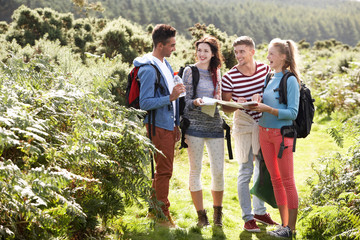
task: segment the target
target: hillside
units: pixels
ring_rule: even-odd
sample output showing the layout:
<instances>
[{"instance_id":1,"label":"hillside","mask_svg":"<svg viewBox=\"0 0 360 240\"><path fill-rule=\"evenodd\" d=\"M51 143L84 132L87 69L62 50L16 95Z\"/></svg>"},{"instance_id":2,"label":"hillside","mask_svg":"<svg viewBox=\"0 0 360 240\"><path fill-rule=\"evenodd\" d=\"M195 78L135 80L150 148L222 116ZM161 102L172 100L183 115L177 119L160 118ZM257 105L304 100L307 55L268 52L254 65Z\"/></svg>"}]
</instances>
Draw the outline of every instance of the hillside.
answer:
<instances>
[{"instance_id":1,"label":"hillside","mask_svg":"<svg viewBox=\"0 0 360 240\"><path fill-rule=\"evenodd\" d=\"M144 113L122 106L127 77L135 57L152 50L150 29L120 17L112 20L96 18L76 18L70 13L60 13L49 8L35 10L22 6L17 9L10 24L0 23L0 239L24 240L53 239L73 240L84 239L192 239L269 239L264 231L258 235L243 231L236 191L236 175L238 163L226 160L226 194L224 200L224 228L218 231L214 228L202 229L194 228L196 217L186 185L188 176L186 149L176 150L176 164L171 186L172 213L182 228L172 231L157 228L145 217L151 200L150 157L149 151L155 150L145 134L142 118ZM335 40L319 41L311 48L308 42L298 42L301 60L299 64L302 79L311 90L315 99L316 113L315 123L310 136L304 140L299 139L296 150L296 176L301 198L298 228L298 239L357 239L360 234L360 153L359 131L360 127L360 47L351 47ZM206 33L218 38L221 43L221 50L226 60L222 67L222 74L235 64L232 45L234 37L214 27L197 24L191 31L192 39L187 41L181 33L177 35L176 51L168 59L174 70L194 61L193 43ZM352 146L346 155L331 155L334 145L327 133L342 147ZM266 63L267 45L257 45L256 60ZM206 183L210 183L210 175L205 173ZM272 210L271 215L278 218L277 210ZM204 161L204 170L209 170L209 165ZM211 199L209 195L205 195L206 202Z\"/></svg>"},{"instance_id":2,"label":"hillside","mask_svg":"<svg viewBox=\"0 0 360 240\"><path fill-rule=\"evenodd\" d=\"M306 1L292 0L288 1L284 0L226 0L222 1L208 0L176 0L172 1L158 0L100 0L105 10L104 12L90 13L94 16L114 19L120 16L124 18L140 24L145 28L149 24L165 22L173 25L183 34L190 38L188 28L198 23L207 25L211 24L230 35L248 35L253 37L258 44L268 42L275 37L288 38L298 41L304 39L312 44L316 41L329 39L333 38L346 44L353 46L357 44L360 38L360 3L356 1L332 0ZM73 4L71 0L62 1L24 0L0 0L0 20L10 22L12 13L21 3L31 8L48 7L60 12L72 12L77 17L84 17L85 13L80 11ZM90 4L96 0L89 0Z\"/></svg>"}]
</instances>

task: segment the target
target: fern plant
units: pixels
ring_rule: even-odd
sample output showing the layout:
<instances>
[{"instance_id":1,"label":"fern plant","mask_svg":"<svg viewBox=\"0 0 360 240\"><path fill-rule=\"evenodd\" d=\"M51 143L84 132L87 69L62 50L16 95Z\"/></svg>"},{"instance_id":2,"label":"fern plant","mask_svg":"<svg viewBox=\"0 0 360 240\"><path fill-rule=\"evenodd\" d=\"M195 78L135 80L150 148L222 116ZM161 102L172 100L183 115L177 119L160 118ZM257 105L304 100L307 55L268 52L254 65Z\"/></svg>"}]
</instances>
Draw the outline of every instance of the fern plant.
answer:
<instances>
[{"instance_id":1,"label":"fern plant","mask_svg":"<svg viewBox=\"0 0 360 240\"><path fill-rule=\"evenodd\" d=\"M309 179L308 182L312 189L311 196L305 200L307 206L301 216L299 221L303 228L303 237L310 239L359 239L360 199L359 195L360 189L360 145L359 116L355 116L344 123L342 127L342 131L335 130L336 134L333 134L334 138L353 137L357 140L353 146L349 148L348 154L344 155L337 154L332 157L325 157L318 160L322 163L312 166L317 175L317 179Z\"/></svg>"},{"instance_id":2,"label":"fern plant","mask_svg":"<svg viewBox=\"0 0 360 240\"><path fill-rule=\"evenodd\" d=\"M100 229L106 229L109 220L123 215L126 205L147 203L151 194L150 180L148 176L149 152L156 150L145 136L141 121L142 112L126 109L115 102L109 88L110 72L100 82L99 75L90 75L97 70L88 71L88 66L74 64L70 69L78 65L77 70L71 74L64 72L64 66L59 64L46 54L37 54L38 48L27 49L26 61L22 58L23 50L14 45L12 54L1 67L0 72L0 157L5 169L12 168L16 169L11 174L6 170L0 174L2 190L0 220L0 231L11 239L37 239L36 236L45 238L54 237L65 237L82 239L92 236L100 238L107 233ZM41 45L42 51L51 51L47 44L54 45L42 40ZM116 65L110 60L105 58L99 61L106 65ZM95 79L83 81L82 72L90 72L86 76ZM100 73L104 67L98 62Z\"/></svg>"}]
</instances>

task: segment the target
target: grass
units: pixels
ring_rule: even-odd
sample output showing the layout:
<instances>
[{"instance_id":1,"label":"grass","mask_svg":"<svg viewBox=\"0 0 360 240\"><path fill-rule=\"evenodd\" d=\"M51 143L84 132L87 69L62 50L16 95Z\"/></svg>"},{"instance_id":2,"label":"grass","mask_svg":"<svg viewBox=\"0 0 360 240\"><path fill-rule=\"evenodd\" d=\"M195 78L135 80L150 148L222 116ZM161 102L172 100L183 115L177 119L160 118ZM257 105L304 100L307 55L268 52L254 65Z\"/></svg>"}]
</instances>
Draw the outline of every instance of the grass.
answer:
<instances>
[{"instance_id":1,"label":"grass","mask_svg":"<svg viewBox=\"0 0 360 240\"><path fill-rule=\"evenodd\" d=\"M169 197L171 204L170 209L172 216L176 219L176 223L182 229L174 229L170 230L154 226L154 222L146 218L147 211L147 207L141 208L134 206L127 208L127 212L122 219L118 219L114 224L126 225L126 234L121 238L128 239L147 239L151 240L160 239L214 239L218 240L223 239L274 239L265 232L273 229L273 227L269 227L259 224L261 231L260 233L249 233L243 229L244 222L241 217L241 211L238 200L237 189L237 182L238 162L228 159L226 149L225 164L225 188L223 204L223 229L209 227L205 229L200 229L196 227L197 217L196 211L193 205L188 188L188 177L189 167L186 149L178 150L177 147L176 153L173 176L171 180ZM298 139L294 159L295 178L300 200L300 206L299 211L301 211L301 200L310 194L310 190L306 183L306 179L315 174L311 167L312 163L316 161L320 157L325 156L337 152L345 152L347 147L342 149L338 147L326 131L331 125L332 121L321 119L317 119L313 126L311 134L305 139ZM211 224L213 211L210 185L211 181L210 172L210 165L206 151L203 160L202 180L204 199L204 206L208 211L209 220ZM268 211L276 222L281 222L278 210L267 205ZM301 240L301 228L297 228L297 238Z\"/></svg>"}]
</instances>

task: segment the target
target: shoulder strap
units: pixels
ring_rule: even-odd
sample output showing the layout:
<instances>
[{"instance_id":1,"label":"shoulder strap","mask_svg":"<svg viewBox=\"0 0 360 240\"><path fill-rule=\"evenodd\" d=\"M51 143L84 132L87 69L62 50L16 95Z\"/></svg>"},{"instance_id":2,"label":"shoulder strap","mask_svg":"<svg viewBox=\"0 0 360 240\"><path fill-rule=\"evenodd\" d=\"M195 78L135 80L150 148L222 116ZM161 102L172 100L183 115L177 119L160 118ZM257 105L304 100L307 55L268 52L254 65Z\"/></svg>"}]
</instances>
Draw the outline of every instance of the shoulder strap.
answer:
<instances>
[{"instance_id":1,"label":"shoulder strap","mask_svg":"<svg viewBox=\"0 0 360 240\"><path fill-rule=\"evenodd\" d=\"M156 109L155 109L148 111L148 115L149 131L149 137L150 141L152 139L151 136L154 135L155 135L155 113ZM156 71L156 75L157 75L155 83L154 93L154 97L158 88L160 87L160 90L163 91L164 89L164 88L160 83L161 74L158 68L154 64L150 64ZM152 128L151 130L151 126L152 124ZM153 173L153 169L152 167L152 171Z\"/></svg>"},{"instance_id":2,"label":"shoulder strap","mask_svg":"<svg viewBox=\"0 0 360 240\"><path fill-rule=\"evenodd\" d=\"M198 68L194 65L190 65L192 72L193 82L192 80L193 90L193 94L192 98L195 98L197 94L197 84L198 86L200 76Z\"/></svg>"},{"instance_id":3,"label":"shoulder strap","mask_svg":"<svg viewBox=\"0 0 360 240\"><path fill-rule=\"evenodd\" d=\"M155 83L155 93L156 91L159 87L163 87L162 86L160 83L161 74L159 70L156 66L157 65L151 64L150 64L156 71L157 77Z\"/></svg>"},{"instance_id":4,"label":"shoulder strap","mask_svg":"<svg viewBox=\"0 0 360 240\"><path fill-rule=\"evenodd\" d=\"M265 80L265 84L263 88L263 92L264 91L268 84L273 75L274 74L270 72L270 73L267 74Z\"/></svg>"},{"instance_id":5,"label":"shoulder strap","mask_svg":"<svg viewBox=\"0 0 360 240\"><path fill-rule=\"evenodd\" d=\"M290 76L296 76L291 72L286 72L283 76L280 82L279 87L279 103L287 104L287 81Z\"/></svg>"}]
</instances>

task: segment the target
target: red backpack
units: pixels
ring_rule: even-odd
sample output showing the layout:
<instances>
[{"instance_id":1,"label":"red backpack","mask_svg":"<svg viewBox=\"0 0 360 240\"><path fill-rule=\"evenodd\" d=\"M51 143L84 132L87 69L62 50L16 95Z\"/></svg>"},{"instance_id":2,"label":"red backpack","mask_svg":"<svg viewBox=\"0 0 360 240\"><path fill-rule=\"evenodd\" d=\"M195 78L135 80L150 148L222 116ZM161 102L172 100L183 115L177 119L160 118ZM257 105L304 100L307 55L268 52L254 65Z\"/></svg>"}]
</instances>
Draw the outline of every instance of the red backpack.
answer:
<instances>
[{"instance_id":1,"label":"red backpack","mask_svg":"<svg viewBox=\"0 0 360 240\"><path fill-rule=\"evenodd\" d=\"M128 80L126 90L126 105L127 107L131 107L136 109L140 109L139 101L140 91L140 82L138 76L138 72L141 66L139 67L134 67L128 75ZM148 116L149 127L148 131L150 141L151 140L151 136L156 134L155 133L155 113L156 109L147 112ZM160 84L160 77L161 73L160 72L156 66L152 64L149 65L153 66L156 71L156 77L154 94L154 96L159 86L162 91L164 91L164 87ZM154 179L154 168L153 157L151 153L151 165L152 179ZM152 124L153 130L151 127Z\"/></svg>"},{"instance_id":2,"label":"red backpack","mask_svg":"<svg viewBox=\"0 0 360 240\"><path fill-rule=\"evenodd\" d=\"M136 109L140 109L139 103L140 87L140 82L138 76L138 72L141 66L139 67L134 67L128 75L128 78L126 90L126 106L128 107L132 107ZM155 92L159 87L163 87L160 83L160 77L161 73L160 72L156 66L152 64L149 65L153 66L156 71L157 74L157 78L155 82Z\"/></svg>"}]
</instances>

